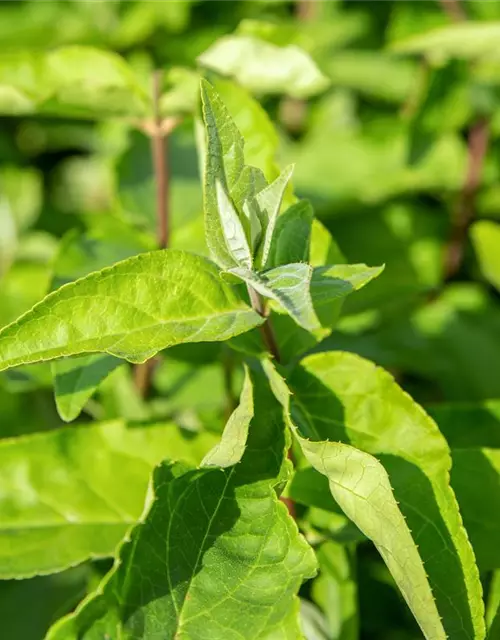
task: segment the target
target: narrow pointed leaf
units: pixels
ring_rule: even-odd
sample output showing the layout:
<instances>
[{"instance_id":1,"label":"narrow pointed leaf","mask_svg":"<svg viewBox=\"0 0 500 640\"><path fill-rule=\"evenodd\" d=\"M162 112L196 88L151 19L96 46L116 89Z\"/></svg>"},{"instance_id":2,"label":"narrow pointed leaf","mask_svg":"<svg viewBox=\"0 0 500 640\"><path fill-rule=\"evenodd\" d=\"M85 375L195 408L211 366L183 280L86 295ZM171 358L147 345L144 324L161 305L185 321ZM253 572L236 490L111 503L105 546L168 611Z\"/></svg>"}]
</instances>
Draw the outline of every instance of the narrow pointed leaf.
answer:
<instances>
[{"instance_id":1,"label":"narrow pointed leaf","mask_svg":"<svg viewBox=\"0 0 500 640\"><path fill-rule=\"evenodd\" d=\"M213 640L300 637L296 594L302 580L313 575L315 568L314 553L300 535L284 504L278 500L274 486L284 479L286 437L281 408L263 384L255 382L255 415L251 422L246 449L240 462L234 466L205 468L192 470L163 463L154 473L153 502L141 525L132 531L130 540L121 547L115 566L96 591L70 616L56 624L48 635L48 640L90 639L97 637L129 637L152 640L159 638L209 638ZM218 461L224 464L236 460L231 449L221 446ZM240 423L243 434L248 427L245 420ZM224 450L230 456L224 461Z\"/></svg>"},{"instance_id":2,"label":"narrow pointed leaf","mask_svg":"<svg viewBox=\"0 0 500 640\"><path fill-rule=\"evenodd\" d=\"M15 322L0 331L0 370L18 365L89 352L104 352L135 362L142 362L168 346L185 342L220 341L248 330L263 322L261 318L237 297L233 289L222 281L214 264L204 258L180 251L165 250L137 256L64 286L50 295Z\"/></svg>"},{"instance_id":3,"label":"narrow pointed leaf","mask_svg":"<svg viewBox=\"0 0 500 640\"><path fill-rule=\"evenodd\" d=\"M294 395L291 401L291 414L297 427L296 433L310 465L328 477L332 494L346 514L377 547L426 637L431 640L449 637L459 640L483 639L485 635L481 584L473 553L460 517L456 500L449 483L450 456L446 442L431 419L396 385L390 375L355 355L339 352L311 355L293 372L290 382ZM271 363L265 363L286 408L289 402L289 391L273 369Z\"/></svg>"},{"instance_id":4,"label":"narrow pointed leaf","mask_svg":"<svg viewBox=\"0 0 500 640\"><path fill-rule=\"evenodd\" d=\"M238 265L242 265L251 268L252 264L252 255L248 241L243 226L233 205L221 182L217 181L216 186L217 206L219 214L222 231L227 248L234 262Z\"/></svg>"},{"instance_id":5,"label":"narrow pointed leaf","mask_svg":"<svg viewBox=\"0 0 500 640\"><path fill-rule=\"evenodd\" d=\"M206 154L204 166L204 201L206 240L213 259L221 266L234 266L235 262L229 250L225 241L218 208L216 185L219 181L231 196L234 185L239 179L244 166L244 141L226 108L217 94L208 82L202 80L201 85L201 91L203 110L203 116L206 132Z\"/></svg>"},{"instance_id":6,"label":"narrow pointed leaf","mask_svg":"<svg viewBox=\"0 0 500 640\"><path fill-rule=\"evenodd\" d=\"M259 193L255 197L258 207L261 213L261 222L263 229L263 238L257 254L256 263L257 268L261 270L265 269L268 262L269 254L275 230L277 218L280 210L285 190L293 172L293 165L289 165L272 183Z\"/></svg>"},{"instance_id":7,"label":"narrow pointed leaf","mask_svg":"<svg viewBox=\"0 0 500 640\"><path fill-rule=\"evenodd\" d=\"M202 466L206 467L211 466L215 466L226 467L237 464L243 456L248 436L248 431L250 422L254 415L253 396L253 387L248 371L246 371L245 378L239 404L230 417L224 430L220 443L213 448L205 457L202 462Z\"/></svg>"},{"instance_id":8,"label":"narrow pointed leaf","mask_svg":"<svg viewBox=\"0 0 500 640\"><path fill-rule=\"evenodd\" d=\"M150 475L153 467L166 457L197 462L213 444L214 438L206 434L195 437L170 424L126 428L124 422L117 421L90 426L70 427L45 433L0 441L0 579L22 578L37 574L54 573L92 557L110 556L129 528L137 522L142 512Z\"/></svg>"}]
</instances>

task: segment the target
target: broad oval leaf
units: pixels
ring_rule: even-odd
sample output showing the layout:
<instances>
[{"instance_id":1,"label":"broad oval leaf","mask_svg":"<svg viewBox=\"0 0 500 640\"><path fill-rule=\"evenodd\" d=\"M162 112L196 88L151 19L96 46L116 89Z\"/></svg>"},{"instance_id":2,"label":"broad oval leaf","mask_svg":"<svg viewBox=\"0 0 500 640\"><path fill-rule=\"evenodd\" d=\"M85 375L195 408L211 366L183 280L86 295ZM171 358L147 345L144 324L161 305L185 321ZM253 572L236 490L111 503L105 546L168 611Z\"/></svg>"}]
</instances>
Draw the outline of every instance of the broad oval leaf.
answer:
<instances>
[{"instance_id":1,"label":"broad oval leaf","mask_svg":"<svg viewBox=\"0 0 500 640\"><path fill-rule=\"evenodd\" d=\"M91 558L111 556L129 528L138 521L143 509L151 470L165 457L197 462L213 444L215 438L209 434L197 435L181 430L172 424L127 427L121 420L97 425L65 428L44 433L0 441L0 579L23 578L33 575L53 573Z\"/></svg>"},{"instance_id":2,"label":"broad oval leaf","mask_svg":"<svg viewBox=\"0 0 500 640\"><path fill-rule=\"evenodd\" d=\"M462 522L455 497L449 483L451 460L446 441L430 418L396 384L389 374L353 354L331 352L308 356L292 374L290 381L292 391L291 410L303 451L311 464L329 478L332 494L341 507L367 537L375 543L427 638L432 640L449 637L459 640L476 640L484 638L482 591L474 556ZM286 406L289 392L280 378L275 384Z\"/></svg>"},{"instance_id":3,"label":"broad oval leaf","mask_svg":"<svg viewBox=\"0 0 500 640\"><path fill-rule=\"evenodd\" d=\"M287 439L280 406L263 383L253 379L255 414L250 424L245 450L238 446L238 456L227 442L218 451L217 462L223 466L192 470L164 463L154 473L154 496L150 509L122 547L114 567L95 592L71 615L56 624L48 635L49 640L88 639L98 637L132 637L145 640L204 637L219 640L290 638L301 638L296 594L302 581L315 573L315 559L312 550L300 535L284 504L277 497L275 487L285 479ZM240 432L234 441L244 440L248 424L246 419L232 425ZM251 414L251 393L242 397L243 411ZM234 464L241 453L241 461Z\"/></svg>"},{"instance_id":4,"label":"broad oval leaf","mask_svg":"<svg viewBox=\"0 0 500 640\"><path fill-rule=\"evenodd\" d=\"M0 330L0 370L19 365L89 352L104 352L135 362L143 362L161 349L183 342L222 341L246 331L262 323L262 319L239 298L233 289L222 281L214 264L203 258L182 251L164 250L139 255L62 287L48 296L15 322Z\"/></svg>"},{"instance_id":5,"label":"broad oval leaf","mask_svg":"<svg viewBox=\"0 0 500 640\"><path fill-rule=\"evenodd\" d=\"M321 72L308 54L294 44L282 47L254 37L242 35L233 35L221 38L199 57L198 61L202 66L233 77L243 86L257 93L285 94L298 98L305 98L322 92L328 87L329 81Z\"/></svg>"}]
</instances>

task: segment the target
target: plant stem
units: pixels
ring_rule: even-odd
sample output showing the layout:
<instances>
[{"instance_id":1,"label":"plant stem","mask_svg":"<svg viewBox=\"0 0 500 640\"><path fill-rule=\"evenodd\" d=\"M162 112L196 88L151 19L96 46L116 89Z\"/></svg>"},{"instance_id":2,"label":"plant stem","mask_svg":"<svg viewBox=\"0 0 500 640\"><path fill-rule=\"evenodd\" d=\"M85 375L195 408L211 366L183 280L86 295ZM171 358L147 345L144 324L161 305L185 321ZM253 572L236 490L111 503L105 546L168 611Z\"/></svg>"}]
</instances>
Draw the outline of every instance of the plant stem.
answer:
<instances>
[{"instance_id":1,"label":"plant stem","mask_svg":"<svg viewBox=\"0 0 500 640\"><path fill-rule=\"evenodd\" d=\"M451 234L445 254L444 265L444 273L445 281L452 278L459 272L463 259L468 229L474 214L474 203L476 194L480 184L481 175L488 146L490 133L489 128L489 120L485 117L481 117L471 126L468 136L468 164L466 176L453 222ZM444 12L455 22L467 21L467 15L459 0L439 0Z\"/></svg>"},{"instance_id":2,"label":"plant stem","mask_svg":"<svg viewBox=\"0 0 500 640\"><path fill-rule=\"evenodd\" d=\"M468 228L474 214L474 200L480 184L480 180L489 141L489 119L482 117L470 128L468 139L468 165L467 172L453 224L452 231L445 256L445 279L448 280L457 274L462 263Z\"/></svg>"},{"instance_id":3,"label":"plant stem","mask_svg":"<svg viewBox=\"0 0 500 640\"><path fill-rule=\"evenodd\" d=\"M261 296L254 288L247 284L248 291L252 308L262 317L265 318L265 322L259 328L265 345L277 363L280 363L281 360L278 346L270 319L266 312L264 304Z\"/></svg>"},{"instance_id":4,"label":"plant stem","mask_svg":"<svg viewBox=\"0 0 500 640\"><path fill-rule=\"evenodd\" d=\"M261 296L251 285L247 284L248 291L252 307L259 315L265 318L265 322L260 326L260 331L265 345L277 363L281 361L278 344L277 343L270 318L267 313ZM281 496L280 499L286 506L291 517L295 520L296 516L295 504L292 499ZM291 447L287 454L288 459L294 464L294 457Z\"/></svg>"},{"instance_id":5,"label":"plant stem","mask_svg":"<svg viewBox=\"0 0 500 640\"><path fill-rule=\"evenodd\" d=\"M152 90L153 100L153 122L151 127L145 129L150 138L151 146L151 155L156 188L156 206L157 242L159 249L168 248L170 234L169 215L169 171L167 154L168 150L167 143L168 128L163 126L160 110L160 105L162 70L156 70L153 75L153 86ZM146 397L150 391L152 379L157 360L153 358L135 367L134 374L135 384L142 398Z\"/></svg>"},{"instance_id":6,"label":"plant stem","mask_svg":"<svg viewBox=\"0 0 500 640\"><path fill-rule=\"evenodd\" d=\"M466 20L467 16L463 8L458 0L439 0L443 10L453 21L457 22Z\"/></svg>"},{"instance_id":7,"label":"plant stem","mask_svg":"<svg viewBox=\"0 0 500 640\"><path fill-rule=\"evenodd\" d=\"M153 168L155 177L156 191L157 231L157 239L159 248L166 248L169 243L170 228L169 223L169 171L167 154L168 150L167 145L167 135L162 129L162 121L159 109L160 98L161 94L161 87L162 71L156 70L153 76L153 98L154 120L155 127L151 136L151 145Z\"/></svg>"}]
</instances>

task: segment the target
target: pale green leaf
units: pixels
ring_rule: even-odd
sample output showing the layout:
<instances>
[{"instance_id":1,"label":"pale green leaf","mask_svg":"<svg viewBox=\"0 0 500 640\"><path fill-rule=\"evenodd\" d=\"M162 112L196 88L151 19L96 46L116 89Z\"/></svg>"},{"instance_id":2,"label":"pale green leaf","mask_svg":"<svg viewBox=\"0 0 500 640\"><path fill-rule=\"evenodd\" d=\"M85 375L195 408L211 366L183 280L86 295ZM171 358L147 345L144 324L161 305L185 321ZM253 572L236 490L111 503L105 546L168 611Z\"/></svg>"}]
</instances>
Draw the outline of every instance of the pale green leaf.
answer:
<instances>
[{"instance_id":1,"label":"pale green leaf","mask_svg":"<svg viewBox=\"0 0 500 640\"><path fill-rule=\"evenodd\" d=\"M500 36L500 22L484 22L464 21L417 35L402 41L393 43L392 49L398 52L405 53L424 54L441 61L453 57L474 60L485 58L499 60L498 43Z\"/></svg>"},{"instance_id":2,"label":"pale green leaf","mask_svg":"<svg viewBox=\"0 0 500 640\"><path fill-rule=\"evenodd\" d=\"M474 223L470 230L472 242L476 252L483 275L493 286L500 290L500 224L487 220L482 220Z\"/></svg>"},{"instance_id":3,"label":"pale green leaf","mask_svg":"<svg viewBox=\"0 0 500 640\"><path fill-rule=\"evenodd\" d=\"M310 264L315 267L319 266L339 264L345 264L347 261L331 234L328 230L319 220L315 218L312 224L310 244L309 259Z\"/></svg>"},{"instance_id":4,"label":"pale green leaf","mask_svg":"<svg viewBox=\"0 0 500 640\"><path fill-rule=\"evenodd\" d=\"M310 292L312 272L312 267L305 263L299 263L280 266L260 274L241 267L230 269L230 273L240 278L254 288L257 292L266 297L274 300L301 326L311 331L322 328L315 312Z\"/></svg>"},{"instance_id":5,"label":"pale green leaf","mask_svg":"<svg viewBox=\"0 0 500 640\"><path fill-rule=\"evenodd\" d=\"M183 342L222 341L257 326L263 320L239 299L233 289L222 281L214 264L203 258L181 251L165 250L139 255L62 287L48 296L30 311L0 332L0 370L17 365L91 352L104 352L135 362L143 362L161 349Z\"/></svg>"},{"instance_id":6,"label":"pale green leaf","mask_svg":"<svg viewBox=\"0 0 500 640\"><path fill-rule=\"evenodd\" d=\"M98 637L173 638L207 638L225 640L288 638L300 638L296 594L303 579L313 576L315 568L314 553L300 535L284 504L279 501L274 487L284 479L286 437L281 408L262 383L254 379L255 399L255 415L251 422L246 449L240 462L233 466L192 470L164 463L154 473L154 497L141 525L132 530L130 541L124 543L113 569L94 594L81 604L75 613L55 625L47 637L51 640L78 638L82 640ZM221 446L219 463L237 459L232 449ZM244 433L248 427L244 420L239 426ZM224 449L230 457L223 460Z\"/></svg>"},{"instance_id":7,"label":"pale green leaf","mask_svg":"<svg viewBox=\"0 0 500 640\"><path fill-rule=\"evenodd\" d=\"M113 115L144 116L151 112L151 100L132 70L123 58L117 54L92 47L75 45L55 49L46 53L25 51L5 54L0 57L0 109L5 113L41 112L69 117L94 117L101 118Z\"/></svg>"},{"instance_id":8,"label":"pale green leaf","mask_svg":"<svg viewBox=\"0 0 500 640\"><path fill-rule=\"evenodd\" d=\"M389 374L353 354L332 352L310 356L291 374L290 383L294 395L291 400L291 411L302 448L310 464L329 478L332 494L345 513L377 547L426 637L432 639L447 638L476 640L485 636L480 581L472 550L463 527L456 500L449 483L451 460L446 442L431 419L395 383ZM286 407L289 401L289 392L268 361L266 366L277 393Z\"/></svg>"},{"instance_id":9,"label":"pale green leaf","mask_svg":"<svg viewBox=\"0 0 500 640\"><path fill-rule=\"evenodd\" d=\"M362 288L382 272L383 267L368 267L362 263L358 265L339 265L318 267L312 271L309 294L305 293L305 286L296 290L270 291L267 283L261 279L270 273L280 275L282 271L286 273L286 265L262 274L257 274L241 270L240 277L247 278L254 283L259 279L262 293L271 297L274 310L282 312L271 315L271 321L276 335L282 363L295 360L329 334L337 323L345 297ZM253 331L231 341L231 345L245 353L260 357L267 351L257 331ZM300 317L301 321L317 322L320 326L312 333L298 324L295 317ZM293 318L283 313L281 299L275 304L278 294L295 314ZM308 310L307 303L307 294L311 298L315 317L304 315ZM302 304L305 300L306 306L301 309L293 306L295 304ZM301 264L301 268L310 268L309 265ZM283 299L283 292L287 300ZM301 312L301 316L296 315Z\"/></svg>"},{"instance_id":10,"label":"pale green leaf","mask_svg":"<svg viewBox=\"0 0 500 640\"><path fill-rule=\"evenodd\" d=\"M252 264L252 253L243 226L233 205L221 182L217 180L216 188L217 207L220 219L220 224L225 242L230 255L236 264L251 268Z\"/></svg>"},{"instance_id":11,"label":"pale green leaf","mask_svg":"<svg viewBox=\"0 0 500 640\"><path fill-rule=\"evenodd\" d=\"M91 426L70 427L44 433L0 441L0 575L2 579L57 572L91 557L110 556L127 531L138 519L142 512L150 474L154 466L166 457L197 462L213 443L213 436L200 436L180 430L173 424L127 427L120 420Z\"/></svg>"},{"instance_id":12,"label":"pale green leaf","mask_svg":"<svg viewBox=\"0 0 500 640\"><path fill-rule=\"evenodd\" d=\"M328 87L329 81L320 71L310 56L297 46L291 45L281 47L254 37L241 35L234 35L221 38L197 58L202 66L235 78L239 84L256 93L285 94L298 98L305 98L322 92Z\"/></svg>"},{"instance_id":13,"label":"pale green leaf","mask_svg":"<svg viewBox=\"0 0 500 640\"><path fill-rule=\"evenodd\" d=\"M227 467L238 463L242 459L247 441L250 422L254 415L253 396L253 388L250 376L246 370L245 378L239 404L230 417L225 427L220 443L209 452L202 461L201 466L206 467L212 466Z\"/></svg>"}]
</instances>

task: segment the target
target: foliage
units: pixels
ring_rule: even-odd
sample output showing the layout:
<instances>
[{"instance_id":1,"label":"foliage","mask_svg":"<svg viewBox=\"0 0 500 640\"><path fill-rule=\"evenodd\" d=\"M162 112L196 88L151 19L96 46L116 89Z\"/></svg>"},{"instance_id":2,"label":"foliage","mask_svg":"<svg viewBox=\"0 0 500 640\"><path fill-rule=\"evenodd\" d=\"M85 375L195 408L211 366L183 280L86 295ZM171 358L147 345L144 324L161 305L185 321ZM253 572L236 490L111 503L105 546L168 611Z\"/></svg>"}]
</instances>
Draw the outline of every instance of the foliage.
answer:
<instances>
[{"instance_id":1,"label":"foliage","mask_svg":"<svg viewBox=\"0 0 500 640\"><path fill-rule=\"evenodd\" d=\"M499 155L500 9L495 3L443 2L226 2L39 2L0 5L0 401L0 611L3 633L11 640L122 638L362 640L480 640L500 638L500 221Z\"/></svg>"}]
</instances>

